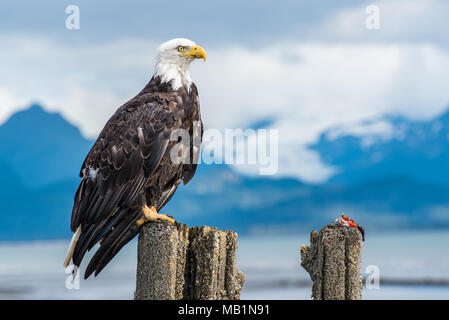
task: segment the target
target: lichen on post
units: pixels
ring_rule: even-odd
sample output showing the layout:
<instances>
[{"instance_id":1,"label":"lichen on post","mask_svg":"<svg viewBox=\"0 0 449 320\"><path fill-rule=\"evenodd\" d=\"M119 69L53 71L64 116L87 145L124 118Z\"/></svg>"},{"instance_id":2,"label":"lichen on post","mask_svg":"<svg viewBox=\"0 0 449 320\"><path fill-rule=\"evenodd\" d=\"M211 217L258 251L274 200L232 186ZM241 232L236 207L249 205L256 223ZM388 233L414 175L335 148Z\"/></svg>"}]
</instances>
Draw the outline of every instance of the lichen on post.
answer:
<instances>
[{"instance_id":1,"label":"lichen on post","mask_svg":"<svg viewBox=\"0 0 449 320\"><path fill-rule=\"evenodd\" d=\"M153 300L164 299L207 300L222 300L229 299L236 300L240 298L240 292L244 282L244 275L238 268L236 264L237 234L230 230L222 231L216 228L204 227L195 227L189 228L185 225L172 226L166 223L149 223L143 227L139 237L138 252L138 260L135 299L149 299Z\"/></svg>"},{"instance_id":2,"label":"lichen on post","mask_svg":"<svg viewBox=\"0 0 449 320\"><path fill-rule=\"evenodd\" d=\"M360 300L362 296L361 260L362 248L362 235L358 229L353 227L340 225L333 223L322 228L318 234L313 230L310 236L310 246L303 245L301 248L301 265L309 274L313 282L312 289L312 297L316 300Z\"/></svg>"},{"instance_id":3,"label":"lichen on post","mask_svg":"<svg viewBox=\"0 0 449 320\"><path fill-rule=\"evenodd\" d=\"M237 234L230 230L222 231L216 228L212 228L207 227L194 227L189 229L189 236L190 244L187 253L186 275L184 291L184 298L191 300L234 300L239 299L244 280L244 274L237 268L235 259L237 244Z\"/></svg>"},{"instance_id":4,"label":"lichen on post","mask_svg":"<svg viewBox=\"0 0 449 320\"><path fill-rule=\"evenodd\" d=\"M188 243L188 229L186 225L179 225L175 226L162 221L161 223L149 223L142 228L139 236L135 299L152 300L174 300L181 299L183 295L182 288L183 283L186 258L186 251Z\"/></svg>"}]
</instances>

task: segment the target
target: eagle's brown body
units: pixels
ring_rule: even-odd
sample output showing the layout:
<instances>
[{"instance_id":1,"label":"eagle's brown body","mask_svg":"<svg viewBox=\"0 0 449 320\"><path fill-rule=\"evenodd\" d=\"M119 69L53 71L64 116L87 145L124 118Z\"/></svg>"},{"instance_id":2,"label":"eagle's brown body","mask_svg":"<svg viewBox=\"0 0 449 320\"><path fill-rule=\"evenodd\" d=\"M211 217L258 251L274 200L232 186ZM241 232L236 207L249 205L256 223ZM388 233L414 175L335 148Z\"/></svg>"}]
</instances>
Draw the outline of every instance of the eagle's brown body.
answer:
<instances>
[{"instance_id":1,"label":"eagle's brown body","mask_svg":"<svg viewBox=\"0 0 449 320\"><path fill-rule=\"evenodd\" d=\"M203 134L196 86L192 83L189 90L184 86L175 91L169 83L161 83L160 77L154 77L138 95L119 108L107 123L83 163L80 175L82 180L75 196L71 220L71 228L74 233L81 226L81 232L73 253L73 263L78 267L86 251L91 249L99 240L101 245L86 268L85 279L94 272L98 274L117 252L139 232L136 222L142 215L142 205L154 206L158 210L162 208L172 196L181 182L187 183L194 175L196 168L193 147L194 134ZM190 164L174 163L170 157L170 151L179 141L170 141L170 134L177 129L183 129L190 133ZM194 131L194 122L200 123L199 130Z\"/></svg>"}]
</instances>

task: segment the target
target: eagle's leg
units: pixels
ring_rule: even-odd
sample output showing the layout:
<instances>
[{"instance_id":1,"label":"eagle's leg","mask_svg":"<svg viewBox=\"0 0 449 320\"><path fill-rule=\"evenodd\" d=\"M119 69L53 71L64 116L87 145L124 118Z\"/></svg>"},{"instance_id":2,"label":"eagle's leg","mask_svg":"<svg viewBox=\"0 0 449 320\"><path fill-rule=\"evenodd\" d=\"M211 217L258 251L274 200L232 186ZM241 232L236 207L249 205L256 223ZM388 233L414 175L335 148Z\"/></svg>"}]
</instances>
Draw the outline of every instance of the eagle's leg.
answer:
<instances>
[{"instance_id":1,"label":"eagle's leg","mask_svg":"<svg viewBox=\"0 0 449 320\"><path fill-rule=\"evenodd\" d=\"M155 222L166 221L170 223L171 224L175 224L175 220L167 215L163 214L159 214L154 206L150 206L152 207L150 208L146 205L142 206L142 211L143 215L136 223L138 227L141 227L144 223L149 222Z\"/></svg>"}]
</instances>

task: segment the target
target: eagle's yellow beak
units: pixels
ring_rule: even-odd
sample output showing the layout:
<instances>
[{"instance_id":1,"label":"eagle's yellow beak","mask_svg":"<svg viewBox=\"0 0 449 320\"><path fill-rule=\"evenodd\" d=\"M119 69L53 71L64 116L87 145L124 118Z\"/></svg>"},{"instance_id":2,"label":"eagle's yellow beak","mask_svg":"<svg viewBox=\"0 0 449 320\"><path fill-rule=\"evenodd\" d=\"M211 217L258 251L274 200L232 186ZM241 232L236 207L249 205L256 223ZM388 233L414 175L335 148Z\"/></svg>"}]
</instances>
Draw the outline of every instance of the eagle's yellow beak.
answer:
<instances>
[{"instance_id":1,"label":"eagle's yellow beak","mask_svg":"<svg viewBox=\"0 0 449 320\"><path fill-rule=\"evenodd\" d=\"M192 58L198 59L202 59L201 58L205 61L206 61L206 53L204 49L200 46L193 46L189 52L184 52L186 53L181 54L181 56L188 56Z\"/></svg>"}]
</instances>

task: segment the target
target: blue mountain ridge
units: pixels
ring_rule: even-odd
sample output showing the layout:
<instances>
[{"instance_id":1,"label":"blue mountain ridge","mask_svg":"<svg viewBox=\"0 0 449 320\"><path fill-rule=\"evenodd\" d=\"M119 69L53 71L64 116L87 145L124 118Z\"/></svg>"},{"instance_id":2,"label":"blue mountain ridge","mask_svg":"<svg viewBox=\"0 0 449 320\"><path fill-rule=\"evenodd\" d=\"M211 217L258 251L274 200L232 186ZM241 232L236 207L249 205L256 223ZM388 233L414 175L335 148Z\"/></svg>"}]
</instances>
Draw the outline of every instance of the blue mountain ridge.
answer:
<instances>
[{"instance_id":1,"label":"blue mountain ridge","mask_svg":"<svg viewBox=\"0 0 449 320\"><path fill-rule=\"evenodd\" d=\"M162 212L173 215L178 221L192 225L210 225L225 229L233 229L243 234L309 231L331 221L344 212L362 224L369 231L390 229L421 228L449 228L449 189L447 163L448 151L449 113L428 121L415 122L399 117L387 117L381 120L390 122L393 128L399 128L401 133L388 139L378 139L368 145L364 144L362 136L346 135L330 138L330 131L322 134L318 142L310 147L321 155L324 162L338 168L338 173L323 185L310 185L293 178L245 176L224 165L199 165L196 176L187 186L182 186ZM73 197L79 182L78 174L82 162L93 142L84 138L78 129L56 113L49 113L37 104L28 109L17 113L0 127L0 140L2 144L0 158L0 241L67 238L71 235L69 226Z\"/></svg>"},{"instance_id":2,"label":"blue mountain ridge","mask_svg":"<svg viewBox=\"0 0 449 320\"><path fill-rule=\"evenodd\" d=\"M39 188L64 179L76 177L79 172L80 164L83 160L85 154L90 148L93 142L83 138L78 128L69 123L59 113L48 113L39 105L33 104L29 109L15 113L9 120L0 127L0 141L2 141L2 148L0 148L0 160L10 167L17 176L26 186Z\"/></svg>"},{"instance_id":3,"label":"blue mountain ridge","mask_svg":"<svg viewBox=\"0 0 449 320\"><path fill-rule=\"evenodd\" d=\"M368 179L379 179L397 175L410 177L419 181L445 185L449 185L449 111L435 118L427 121L412 121L396 116L388 116L364 122L365 125L382 122L390 124L392 131L387 139L382 139L379 135L369 134L360 136L348 135L342 135L337 138L332 138L332 129L322 133L318 142L309 147L321 154L324 163L338 167L339 172L327 182L348 184L359 183Z\"/></svg>"}]
</instances>

